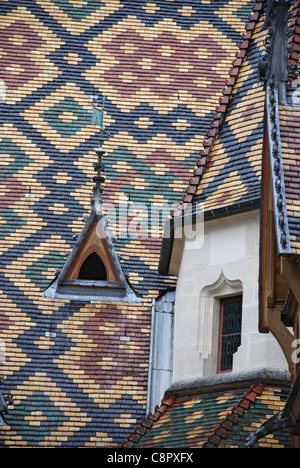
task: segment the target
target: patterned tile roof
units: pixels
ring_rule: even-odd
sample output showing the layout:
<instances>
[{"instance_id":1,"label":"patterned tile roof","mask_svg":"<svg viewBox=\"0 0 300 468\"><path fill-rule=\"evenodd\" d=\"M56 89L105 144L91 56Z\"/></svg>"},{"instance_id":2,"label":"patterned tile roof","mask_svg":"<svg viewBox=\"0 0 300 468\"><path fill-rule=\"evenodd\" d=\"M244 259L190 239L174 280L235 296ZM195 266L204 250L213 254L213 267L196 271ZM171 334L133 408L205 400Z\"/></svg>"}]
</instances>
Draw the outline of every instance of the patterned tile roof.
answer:
<instances>
[{"instance_id":1,"label":"patterned tile roof","mask_svg":"<svg viewBox=\"0 0 300 468\"><path fill-rule=\"evenodd\" d=\"M191 180L185 197L183 197L184 202L188 203L192 201L204 204L204 210L209 211L241 204L260 199L261 169L265 93L262 85L258 79L258 63L260 55L264 48L264 42L266 35L264 28L264 1L258 1L253 7L254 12L249 18L250 22L246 28L246 32L243 36L243 41L239 43L239 49L236 53L236 59L230 72L230 79L226 81L226 86L223 90L223 95L220 99L220 104L210 125L211 130L207 132L208 139L203 142L204 149L200 152L201 157L198 161L198 168L195 172L200 178Z\"/></svg>"},{"instance_id":2,"label":"patterned tile roof","mask_svg":"<svg viewBox=\"0 0 300 468\"><path fill-rule=\"evenodd\" d=\"M10 429L0 433L0 446L117 446L144 413L146 404L151 307L151 299L174 283L172 279L160 277L157 270L161 233L138 237L119 233L115 248L123 257L122 266L130 273L130 282L141 296L141 305L44 299L41 292L55 279L55 271L63 266L74 244L73 237L83 230L82 217L89 215L91 207L93 164L98 159L94 150L98 142L98 130L91 122L92 110L91 95L106 96L105 125L109 135L105 143L105 195L106 201L114 204L129 197L132 202L142 202L148 209L153 202L162 206L176 204L189 179L203 139L219 100L249 14L254 0L211 0L178 2L165 0L132 2L118 0L106 1L72 2L68 0L9 0L1 2L0 45L1 52L0 173L1 181L0 202L1 246L0 281L1 291L0 338L5 344L5 362L1 369L14 402L6 419ZM254 161L251 167L254 186L259 175ZM208 183L207 196L212 194Z\"/></svg>"},{"instance_id":3,"label":"patterned tile roof","mask_svg":"<svg viewBox=\"0 0 300 468\"><path fill-rule=\"evenodd\" d=\"M222 91L223 96L213 120L210 124L211 130L206 132L207 138L203 143L204 149L200 152L201 158L197 161L198 167L194 172L195 177L190 179L186 194L183 198L183 210L189 202L203 203L205 211L222 209L260 199L261 168L263 141L264 137L265 91L263 84L259 79L258 66L261 54L266 50L267 29L265 25L266 1L257 1L253 7L254 13L249 17L250 23L246 25L246 33L242 35L243 40L239 45L239 50L236 54L236 59L230 72L230 79L226 81L226 86ZM300 1L292 2L289 25L291 33L288 39L288 45L291 51L289 55L289 67L297 67L299 63L300 25ZM298 142L297 117L291 118L293 110L289 104L286 109L281 107L279 115L285 150L293 152ZM292 216L290 220L291 229L295 231L295 224ZM282 155L287 165L287 154ZM287 180L288 189L291 194L291 186ZM296 197L295 188L293 184L294 193L292 199ZM294 75L292 68L290 76ZM297 116L298 109L294 112ZM290 116L288 120L286 113Z\"/></svg>"},{"instance_id":4,"label":"patterned tile roof","mask_svg":"<svg viewBox=\"0 0 300 468\"><path fill-rule=\"evenodd\" d=\"M0 427L5 427L6 425L5 415L8 411L8 408L5 400L1 392L0 393Z\"/></svg>"},{"instance_id":5,"label":"patterned tile roof","mask_svg":"<svg viewBox=\"0 0 300 468\"><path fill-rule=\"evenodd\" d=\"M271 157L270 171L272 175L274 212L276 221L275 225L278 242L278 252L282 254L299 255L300 251L299 245L300 235L299 206L298 170L299 134L300 113L299 108L299 91L297 87L299 84L297 68L299 63L300 4L297 0L292 6L290 14L291 18L289 24L290 29L288 43L291 49L289 60L290 75L287 90L287 96L285 102L276 97L275 88L272 92L272 82L267 90L267 115L269 131L269 149ZM275 93L275 101L272 100L272 93ZM283 188L281 193L279 187L279 182ZM279 149L276 155L277 145Z\"/></svg>"},{"instance_id":6,"label":"patterned tile roof","mask_svg":"<svg viewBox=\"0 0 300 468\"><path fill-rule=\"evenodd\" d=\"M148 419L144 419L141 423L122 445L126 448L244 448L249 434L256 431L266 419L282 410L288 395L288 390L281 387L276 387L268 385L256 384L247 390L240 390L205 393L199 395L163 398L161 407L156 407L155 413L149 415ZM263 448L291 448L291 440L287 429L259 440L256 447Z\"/></svg>"},{"instance_id":7,"label":"patterned tile roof","mask_svg":"<svg viewBox=\"0 0 300 468\"><path fill-rule=\"evenodd\" d=\"M253 6L253 12L249 17L249 22L246 26L246 33L242 34L243 41L239 43L233 67L230 71L230 77L227 81L212 121L210 125L211 129L206 132L207 139L203 143L203 148L200 152L200 157L197 161L197 166L189 183L185 194L182 198L183 202L174 215L180 216L190 203L201 204L206 214L221 215L243 209L259 208L261 196L261 171L264 139L265 111L265 86L259 75L259 65L262 55L265 51L269 33L266 21L266 13L272 2L262 0L256 2ZM288 45L290 49L289 57L289 86L299 63L300 23L300 1L291 2L289 26ZM163 239L163 243L159 268L160 272L165 273L169 270L169 264L172 247L172 239ZM291 215L289 223L293 238L299 235L300 231L295 216ZM285 116L281 124L283 133L289 134L290 139L295 126L293 122L286 122ZM286 170L295 162L287 161L287 155L285 157ZM289 210L295 210L295 199L290 205ZM298 197L293 184L293 198ZM286 140L284 143L286 148L290 145ZM294 136L297 142L297 129ZM294 244L293 253L296 253Z\"/></svg>"},{"instance_id":8,"label":"patterned tile roof","mask_svg":"<svg viewBox=\"0 0 300 468\"><path fill-rule=\"evenodd\" d=\"M205 214L226 214L231 210L251 209L259 207L261 192L261 171L264 131L264 119L265 93L263 85L259 80L258 65L261 53L265 50L265 40L267 36L265 25L265 0L257 0L252 7L253 12L249 16L246 31L242 36L242 40L238 45L234 60L217 106L210 125L210 129L206 131L206 138L202 143L203 148L200 153L195 169L182 198L182 203L173 215L179 218L192 202L193 206L202 205ZM164 238L162 243L161 256L159 264L159 271L164 274L168 273L173 243L173 239Z\"/></svg>"},{"instance_id":9,"label":"patterned tile roof","mask_svg":"<svg viewBox=\"0 0 300 468\"><path fill-rule=\"evenodd\" d=\"M286 207L289 227L290 249L292 255L300 255L300 199L299 186L300 164L299 160L300 136L300 107L280 106L279 113L282 160L283 164L285 188Z\"/></svg>"},{"instance_id":10,"label":"patterned tile roof","mask_svg":"<svg viewBox=\"0 0 300 468\"><path fill-rule=\"evenodd\" d=\"M291 15L290 26L292 29L292 35L289 37L288 42L289 46L291 46L291 50L289 58L289 63L297 66L299 62L300 42L300 13L299 15L300 4L299 0L297 0L292 4L291 11Z\"/></svg>"}]
</instances>

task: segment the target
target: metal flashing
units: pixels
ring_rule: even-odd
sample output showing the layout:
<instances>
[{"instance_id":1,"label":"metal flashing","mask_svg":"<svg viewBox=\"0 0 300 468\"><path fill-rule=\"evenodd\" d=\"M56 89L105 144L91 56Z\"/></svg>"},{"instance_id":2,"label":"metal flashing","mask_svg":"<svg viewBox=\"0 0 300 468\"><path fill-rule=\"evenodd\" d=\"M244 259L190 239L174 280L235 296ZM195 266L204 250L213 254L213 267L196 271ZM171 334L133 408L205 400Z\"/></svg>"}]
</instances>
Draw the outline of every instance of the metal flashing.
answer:
<instances>
[{"instance_id":1,"label":"metal flashing","mask_svg":"<svg viewBox=\"0 0 300 468\"><path fill-rule=\"evenodd\" d=\"M213 392L218 391L223 391L234 388L238 389L245 388L249 385L261 383L267 385L271 384L290 388L291 382L291 376L289 372L284 370L271 368L259 368L237 372L214 374L194 379L187 379L175 381L166 391L165 396L168 398L176 396L183 396Z\"/></svg>"},{"instance_id":2,"label":"metal flashing","mask_svg":"<svg viewBox=\"0 0 300 468\"><path fill-rule=\"evenodd\" d=\"M43 297L60 300L64 299L76 301L84 301L88 302L95 301L135 303L140 303L141 299L131 288L127 283L124 288L120 289L108 287L105 283L96 285L96 283L83 285L79 286L75 285L72 287L68 286L60 287L57 280L43 293Z\"/></svg>"}]
</instances>

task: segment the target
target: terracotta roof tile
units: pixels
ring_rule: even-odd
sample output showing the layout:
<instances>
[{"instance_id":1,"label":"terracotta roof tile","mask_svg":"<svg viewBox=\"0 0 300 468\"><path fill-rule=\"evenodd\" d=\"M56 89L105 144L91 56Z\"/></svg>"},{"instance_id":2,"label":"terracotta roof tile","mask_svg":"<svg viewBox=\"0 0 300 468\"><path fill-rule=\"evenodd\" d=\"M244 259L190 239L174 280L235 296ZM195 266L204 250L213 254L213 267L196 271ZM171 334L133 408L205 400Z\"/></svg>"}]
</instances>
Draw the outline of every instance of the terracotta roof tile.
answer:
<instances>
[{"instance_id":1,"label":"terracotta roof tile","mask_svg":"<svg viewBox=\"0 0 300 468\"><path fill-rule=\"evenodd\" d=\"M247 391L230 391L196 394L189 396L175 397L156 422L152 424L141 434L140 427L136 428L135 433L129 436L127 441L123 442L123 448L217 448L244 447L249 433L254 432L265 419L283 409L288 394L288 390L261 384L255 384ZM258 443L259 447L268 447L281 446L290 447L290 438L287 430L261 439ZM144 420L141 427L145 428Z\"/></svg>"}]
</instances>

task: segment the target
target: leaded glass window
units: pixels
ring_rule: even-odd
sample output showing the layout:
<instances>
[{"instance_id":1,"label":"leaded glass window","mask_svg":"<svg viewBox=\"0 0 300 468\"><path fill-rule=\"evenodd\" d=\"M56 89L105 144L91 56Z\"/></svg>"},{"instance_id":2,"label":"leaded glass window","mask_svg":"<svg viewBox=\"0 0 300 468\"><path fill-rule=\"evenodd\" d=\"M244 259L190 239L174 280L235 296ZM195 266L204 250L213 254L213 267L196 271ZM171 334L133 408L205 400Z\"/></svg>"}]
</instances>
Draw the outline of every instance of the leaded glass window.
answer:
<instances>
[{"instance_id":1,"label":"leaded glass window","mask_svg":"<svg viewBox=\"0 0 300 468\"><path fill-rule=\"evenodd\" d=\"M237 297L232 297L221 300L220 321L219 346L218 372L227 372L232 370L233 364L233 356L236 352L241 344L242 307L242 295Z\"/></svg>"}]
</instances>

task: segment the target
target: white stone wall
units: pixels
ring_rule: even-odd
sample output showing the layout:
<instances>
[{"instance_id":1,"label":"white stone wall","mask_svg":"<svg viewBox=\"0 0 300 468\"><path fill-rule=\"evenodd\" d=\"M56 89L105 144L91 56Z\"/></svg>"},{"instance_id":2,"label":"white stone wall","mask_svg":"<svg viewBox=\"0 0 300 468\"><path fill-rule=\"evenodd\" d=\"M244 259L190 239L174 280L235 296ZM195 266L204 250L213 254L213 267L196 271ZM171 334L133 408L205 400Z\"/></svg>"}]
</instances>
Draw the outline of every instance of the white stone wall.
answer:
<instances>
[{"instance_id":1,"label":"white stone wall","mask_svg":"<svg viewBox=\"0 0 300 468\"><path fill-rule=\"evenodd\" d=\"M242 371L265 367L272 368L287 369L287 364L279 345L271 334L261 334L258 329L259 289L259 242L260 224L258 211L251 212L208 221L204 225L204 239L202 244L199 238L185 243L178 279L175 308L174 358L173 381L188 378L197 378L217 372L217 362L220 298L243 294L242 343L234 357L233 371Z\"/></svg>"}]
</instances>

